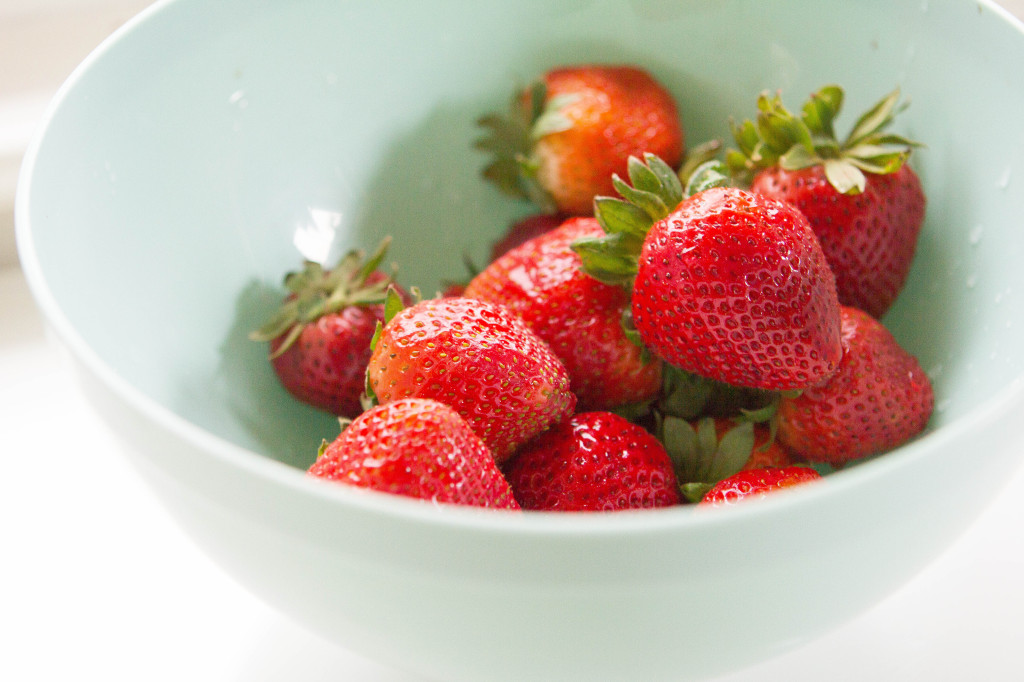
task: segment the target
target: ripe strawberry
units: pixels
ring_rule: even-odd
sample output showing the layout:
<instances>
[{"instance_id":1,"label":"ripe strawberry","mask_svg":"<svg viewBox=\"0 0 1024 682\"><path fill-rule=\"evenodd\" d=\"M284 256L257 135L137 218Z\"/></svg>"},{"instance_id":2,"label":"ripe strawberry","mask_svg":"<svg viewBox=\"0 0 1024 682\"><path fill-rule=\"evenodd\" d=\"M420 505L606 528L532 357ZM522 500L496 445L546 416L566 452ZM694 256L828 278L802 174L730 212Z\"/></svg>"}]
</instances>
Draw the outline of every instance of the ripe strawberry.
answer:
<instances>
[{"instance_id":1,"label":"ripe strawberry","mask_svg":"<svg viewBox=\"0 0 1024 682\"><path fill-rule=\"evenodd\" d=\"M733 188L711 188L686 200L672 214L652 227L641 251L632 300L633 321L642 339L652 351L676 366L729 384L775 390L799 389L818 382L830 375L840 357L837 301L834 280L815 237L803 216L789 205Z\"/></svg>"},{"instance_id":2,"label":"ripe strawberry","mask_svg":"<svg viewBox=\"0 0 1024 682\"><path fill-rule=\"evenodd\" d=\"M813 468L801 466L788 466L745 470L721 481L708 491L699 504L714 506L724 506L751 499L761 499L778 490L819 480L823 477Z\"/></svg>"},{"instance_id":3,"label":"ripe strawberry","mask_svg":"<svg viewBox=\"0 0 1024 682\"><path fill-rule=\"evenodd\" d=\"M660 507L678 504L680 500L671 460L658 440L642 428L613 413L603 412L586 412L577 414L546 432L525 446L506 467L506 476L522 509L561 511L608 511Z\"/></svg>"},{"instance_id":4,"label":"ripe strawberry","mask_svg":"<svg viewBox=\"0 0 1024 682\"><path fill-rule=\"evenodd\" d=\"M867 313L844 306L841 310L844 354L836 373L825 382L805 390L798 397L782 397L777 414L779 441L798 456L810 461L839 465L894 448L920 433L925 427L933 410L934 398L930 381L916 359L901 347L889 331Z\"/></svg>"},{"instance_id":5,"label":"ripe strawberry","mask_svg":"<svg viewBox=\"0 0 1024 682\"><path fill-rule=\"evenodd\" d=\"M651 151L673 165L680 163L685 141L673 96L646 71L632 66L590 64L551 69L532 87L515 94L508 118L495 115L482 117L478 123L489 131L475 146L496 156L483 175L506 193L532 200L545 212L558 211L573 215L591 215L595 196L611 192L611 175L625 173L627 157Z\"/></svg>"},{"instance_id":6,"label":"ripe strawberry","mask_svg":"<svg viewBox=\"0 0 1024 682\"><path fill-rule=\"evenodd\" d=\"M367 385L381 404L408 397L431 398L452 406L487 444L498 462L510 457L515 448L571 414L576 403L565 367L540 338L504 307L468 298L456 297L421 301L392 315L379 333L367 369Z\"/></svg>"},{"instance_id":7,"label":"ripe strawberry","mask_svg":"<svg viewBox=\"0 0 1024 682\"><path fill-rule=\"evenodd\" d=\"M750 190L794 204L807 218L819 240L835 278L840 303L864 310L876 317L883 316L904 286L914 255L925 212L925 197L918 177L906 162L915 143L902 137L883 132L898 112L899 91L890 93L859 119L843 143L836 138L832 125L842 106L843 90L836 86L827 86L811 96L799 118L785 109L779 97L762 94L758 102L759 118L734 127L734 136L740 148L728 156L735 172L752 176Z\"/></svg>"},{"instance_id":8,"label":"ripe strawberry","mask_svg":"<svg viewBox=\"0 0 1024 682\"><path fill-rule=\"evenodd\" d=\"M838 302L833 277L817 240L803 215L790 205L736 188L690 183L695 192L685 200L676 174L656 157L648 156L646 165L637 159L631 160L632 187L617 178L616 187L627 201L601 197L595 204L607 237L575 243L587 271L603 281L622 284L632 291L632 321L645 346L672 366L731 385L777 391L801 389L822 381L834 371L841 355ZM697 177L724 176L707 168Z\"/></svg>"},{"instance_id":9,"label":"ripe strawberry","mask_svg":"<svg viewBox=\"0 0 1024 682\"><path fill-rule=\"evenodd\" d=\"M361 412L360 398L365 384L365 368L370 356L370 342L378 321L383 319L383 303L388 286L393 284L391 277L378 269L387 248L387 241L365 263L360 252L352 251L345 255L333 269L326 271L316 262L306 262L302 270L288 274L284 283L289 293L281 307L264 326L249 335L254 340L270 343L270 359L281 384L298 400L338 416L353 417Z\"/></svg>"},{"instance_id":10,"label":"ripe strawberry","mask_svg":"<svg viewBox=\"0 0 1024 682\"><path fill-rule=\"evenodd\" d=\"M622 324L622 315L629 305L629 298L622 289L602 283L582 272L580 258L570 247L576 239L604 234L595 218L572 218L558 227L515 248L493 262L470 282L465 292L466 296L503 305L521 318L553 351L564 363L571 379L571 388L579 400L579 409L606 409L651 398L659 391L661 380L661 362L644 356L641 348L628 338Z\"/></svg>"},{"instance_id":11,"label":"ripe strawberry","mask_svg":"<svg viewBox=\"0 0 1024 682\"><path fill-rule=\"evenodd\" d=\"M519 508L507 483L486 446L461 417L448 406L432 400L406 399L371 408L352 421L332 443L324 443L317 461L308 469L311 475L355 486L432 501L513 510Z\"/></svg>"}]
</instances>

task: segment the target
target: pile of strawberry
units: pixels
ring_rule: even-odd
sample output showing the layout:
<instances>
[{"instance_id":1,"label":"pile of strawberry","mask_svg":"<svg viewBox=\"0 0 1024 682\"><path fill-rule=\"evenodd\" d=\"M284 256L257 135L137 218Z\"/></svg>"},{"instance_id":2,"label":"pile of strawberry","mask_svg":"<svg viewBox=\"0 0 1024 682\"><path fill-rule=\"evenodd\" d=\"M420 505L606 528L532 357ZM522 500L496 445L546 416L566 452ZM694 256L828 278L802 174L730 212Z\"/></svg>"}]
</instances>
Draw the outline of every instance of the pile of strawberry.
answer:
<instances>
[{"instance_id":1,"label":"pile of strawberry","mask_svg":"<svg viewBox=\"0 0 1024 682\"><path fill-rule=\"evenodd\" d=\"M441 502L510 509L584 511L660 507L694 502L720 504L821 478L822 474L899 446L925 429L934 401L928 376L879 321L901 291L911 264L926 205L919 179L906 162L916 143L887 131L902 105L894 91L859 118L842 141L832 127L844 101L841 88L828 85L812 95L797 115L784 108L779 95L761 94L755 119L732 124L735 149L713 141L687 151L676 102L649 73L633 66L582 65L554 69L514 96L508 115L484 116L477 146L494 157L482 174L502 191L537 207L495 243L490 263L467 283L430 299L403 292L381 268L386 244L368 259L354 251L329 271L312 262L286 279L289 294L280 310L253 338L271 343L271 360L284 386L299 399L344 418L341 435L323 446L309 473L331 480Z\"/></svg>"}]
</instances>

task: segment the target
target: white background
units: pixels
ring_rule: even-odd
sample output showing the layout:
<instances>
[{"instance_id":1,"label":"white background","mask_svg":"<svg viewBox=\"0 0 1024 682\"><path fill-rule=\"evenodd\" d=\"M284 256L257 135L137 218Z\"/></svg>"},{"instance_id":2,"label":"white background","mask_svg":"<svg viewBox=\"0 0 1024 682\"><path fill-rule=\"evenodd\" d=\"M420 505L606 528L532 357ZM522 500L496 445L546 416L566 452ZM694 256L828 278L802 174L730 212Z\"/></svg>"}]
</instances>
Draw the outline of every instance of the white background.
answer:
<instances>
[{"instance_id":1,"label":"white background","mask_svg":"<svg viewBox=\"0 0 1024 682\"><path fill-rule=\"evenodd\" d=\"M148 3L135 0L0 0L0 541L0 680L25 681L67 680L233 682L416 682L421 679L361 658L300 628L237 586L185 538L121 456L108 429L81 399L60 349L48 339L16 262L11 215L14 181L23 149L46 102L69 72L102 38ZM995 496L991 507L958 543L900 591L846 626L777 659L726 678L720 682L911 680L1024 680L1020 655L1024 628L1024 470ZM1024 17L1024 0L1007 0L1004 4Z\"/></svg>"}]
</instances>

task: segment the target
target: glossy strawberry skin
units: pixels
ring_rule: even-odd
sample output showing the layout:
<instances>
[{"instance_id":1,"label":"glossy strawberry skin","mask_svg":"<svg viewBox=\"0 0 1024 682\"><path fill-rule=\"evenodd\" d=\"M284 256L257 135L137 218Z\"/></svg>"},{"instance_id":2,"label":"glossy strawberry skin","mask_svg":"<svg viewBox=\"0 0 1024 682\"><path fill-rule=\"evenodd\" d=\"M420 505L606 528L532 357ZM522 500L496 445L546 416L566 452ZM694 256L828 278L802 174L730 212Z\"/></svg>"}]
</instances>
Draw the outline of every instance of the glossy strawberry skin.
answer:
<instances>
[{"instance_id":1,"label":"glossy strawberry skin","mask_svg":"<svg viewBox=\"0 0 1024 682\"><path fill-rule=\"evenodd\" d=\"M296 399L331 414L352 419L362 411L361 398L365 384L365 369L370 356L370 343L378 322L384 320L384 308L382 304L366 305L346 305L338 311L324 314L304 326L299 336L282 352L278 352L289 336L285 333L269 340L271 364L282 386ZM409 302L409 295L394 283L386 273L377 269L366 276L365 286L391 283L404 301ZM293 293L286 298L286 302L296 299Z\"/></svg>"},{"instance_id":2,"label":"glossy strawberry skin","mask_svg":"<svg viewBox=\"0 0 1024 682\"><path fill-rule=\"evenodd\" d=\"M554 511L610 511L671 506L680 503L680 496L671 461L659 441L642 428L611 412L583 412L551 429L527 445L506 467L506 476L522 509Z\"/></svg>"},{"instance_id":3,"label":"glossy strawberry skin","mask_svg":"<svg viewBox=\"0 0 1024 682\"><path fill-rule=\"evenodd\" d=\"M725 506L752 499L761 499L779 490L820 480L822 476L813 468L801 466L786 466L744 470L721 481L705 494L700 503L701 505L716 506Z\"/></svg>"},{"instance_id":4,"label":"glossy strawberry skin","mask_svg":"<svg viewBox=\"0 0 1024 682\"><path fill-rule=\"evenodd\" d=\"M656 359L645 360L639 347L627 338L622 326L622 314L629 304L628 296L621 288L603 284L582 272L580 257L569 247L576 239L604 234L595 218L573 218L556 228L509 251L476 276L467 287L465 295L503 305L516 314L545 342L564 363L570 375L572 389L579 401L579 409L605 409L650 398L660 390L662 364Z\"/></svg>"},{"instance_id":5,"label":"glossy strawberry skin","mask_svg":"<svg viewBox=\"0 0 1024 682\"><path fill-rule=\"evenodd\" d=\"M569 388L569 376L563 364L540 338L504 307L465 297L424 300L397 313L383 328L369 362L367 374L370 385L380 404L411 397L435 399L453 407L485 442L498 462L507 458L520 445L571 414L577 401Z\"/></svg>"},{"instance_id":6,"label":"glossy strawberry skin","mask_svg":"<svg viewBox=\"0 0 1024 682\"><path fill-rule=\"evenodd\" d=\"M830 379L801 393L797 398L782 398L778 412L778 438L787 448L805 460L839 465L897 447L920 433L926 426L934 407L934 394L929 378L915 358L901 347L889 331L867 313L845 306L841 312L844 355L837 371Z\"/></svg>"},{"instance_id":7,"label":"glossy strawberry skin","mask_svg":"<svg viewBox=\"0 0 1024 682\"><path fill-rule=\"evenodd\" d=\"M887 311L903 287L912 263L921 226L924 220L926 200L918 177L908 164L891 174L867 174L866 190L857 194L847 195L839 193L828 181L821 165L790 171L776 167L759 172L753 180L750 190L792 203L806 216L817 236L835 277L840 304L862 309L878 319Z\"/></svg>"},{"instance_id":8,"label":"glossy strawberry skin","mask_svg":"<svg viewBox=\"0 0 1024 682\"><path fill-rule=\"evenodd\" d=\"M365 369L370 356L370 342L378 320L383 320L383 305L366 307L349 307L338 313L327 315L306 326L294 344L281 354L271 358L272 366L284 388L298 400L337 416L354 417L362 411L360 399L365 383ZM270 342L272 356L281 345L283 337Z\"/></svg>"},{"instance_id":9,"label":"glossy strawberry skin","mask_svg":"<svg viewBox=\"0 0 1024 682\"><path fill-rule=\"evenodd\" d=\"M354 486L436 502L514 510L519 508L507 483L486 446L465 422L448 406L431 400L407 399L371 408L358 417L331 443L327 445L309 471L309 475Z\"/></svg>"},{"instance_id":10,"label":"glossy strawberry skin","mask_svg":"<svg viewBox=\"0 0 1024 682\"><path fill-rule=\"evenodd\" d=\"M570 95L575 99L558 110L571 124L567 129L541 136L533 150L533 157L538 164L537 177L541 186L551 194L559 210L570 215L588 215L592 213L594 196L613 193L612 174L625 176L627 157L648 152L656 154L673 166L679 164L683 152L684 138L675 101L668 91L647 72L636 67L623 65L581 65L550 70L544 77L548 103L554 98Z\"/></svg>"},{"instance_id":11,"label":"glossy strawberry skin","mask_svg":"<svg viewBox=\"0 0 1024 682\"><path fill-rule=\"evenodd\" d=\"M657 356L679 368L733 385L772 390L800 389L822 381L835 370L842 352L839 337L839 308L834 279L817 240L803 215L788 204L735 188L710 188L683 201L674 211L651 227L641 249L632 298L633 320L642 340Z\"/></svg>"}]
</instances>

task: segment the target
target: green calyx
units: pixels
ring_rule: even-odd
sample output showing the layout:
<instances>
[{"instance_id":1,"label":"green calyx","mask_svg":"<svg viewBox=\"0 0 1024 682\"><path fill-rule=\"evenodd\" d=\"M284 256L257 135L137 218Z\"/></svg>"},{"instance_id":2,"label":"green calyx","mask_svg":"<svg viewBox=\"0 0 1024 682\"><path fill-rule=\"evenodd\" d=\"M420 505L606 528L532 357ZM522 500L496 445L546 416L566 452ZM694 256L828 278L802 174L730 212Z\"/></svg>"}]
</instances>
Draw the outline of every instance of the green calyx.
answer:
<instances>
[{"instance_id":1,"label":"green calyx","mask_svg":"<svg viewBox=\"0 0 1024 682\"><path fill-rule=\"evenodd\" d=\"M406 307L405 301L392 283L386 290L383 302L383 322L378 320L369 344L371 352L375 351L384 327L400 312ZM365 411L378 404L377 397L372 386L368 366L364 380L364 390L360 398L361 407ZM422 297L418 288L413 287L410 292L415 302L419 302Z\"/></svg>"},{"instance_id":2,"label":"green calyx","mask_svg":"<svg viewBox=\"0 0 1024 682\"><path fill-rule=\"evenodd\" d=\"M687 197L698 191L730 182L728 170L721 162L713 160L717 142L700 146L678 172L656 155L648 153L641 159L631 156L627 164L628 183L617 175L613 175L613 185L621 198L598 196L594 202L594 214L605 233L601 236L578 239L572 245L573 250L581 257L583 271L602 282L631 291L637 268L640 250L652 225L670 214Z\"/></svg>"},{"instance_id":3,"label":"green calyx","mask_svg":"<svg viewBox=\"0 0 1024 682\"><path fill-rule=\"evenodd\" d=\"M384 308L383 323L378 320L375 330L370 342L370 347L371 351L375 349L384 326L400 312L405 308L405 302L399 294L395 287L392 285L387 287L383 301ZM414 287L413 292L415 297L419 300L419 293Z\"/></svg>"},{"instance_id":4,"label":"green calyx","mask_svg":"<svg viewBox=\"0 0 1024 682\"><path fill-rule=\"evenodd\" d=\"M652 406L652 410L661 417L673 417L690 421L703 416L736 418L759 423L768 423L773 419L781 394L767 390L735 386L691 373L668 364L663 371L663 385L659 396Z\"/></svg>"},{"instance_id":5,"label":"green calyx","mask_svg":"<svg viewBox=\"0 0 1024 682\"><path fill-rule=\"evenodd\" d=\"M681 491L690 502L697 502L718 482L740 471L754 453L756 440L755 425L766 424L770 427L768 437L762 448L768 447L774 440L778 395L765 393L757 398L763 401L760 406L742 407L740 403L749 403L754 396L743 390L691 376L685 383L685 391L692 395L686 399L690 409L698 409L704 415L697 418L678 413L660 413L656 421L656 434L663 444L673 463ZM708 403L713 400L735 403L728 409L734 414L729 419L731 425L719 437L715 413L722 405L715 407ZM699 407L693 401L692 394L704 396L704 404Z\"/></svg>"},{"instance_id":6,"label":"green calyx","mask_svg":"<svg viewBox=\"0 0 1024 682\"><path fill-rule=\"evenodd\" d=\"M791 171L822 164L828 181L842 194L855 194L863 191L866 185L866 173L887 174L896 172L908 158L912 149L920 144L901 136L885 132L897 115L909 105L901 102L899 89L890 92L860 117L841 143L834 132L834 123L842 108L844 97L843 89L836 85L826 85L810 96L803 106L799 116L784 108L779 94L762 93L757 100L758 113L755 119L731 124L733 137L738 148L726 151L726 164L734 177L748 183L756 171L777 166Z\"/></svg>"},{"instance_id":7,"label":"green calyx","mask_svg":"<svg viewBox=\"0 0 1024 682\"><path fill-rule=\"evenodd\" d=\"M283 340L271 357L278 357L294 344L306 326L326 315L338 313L348 307L377 305L385 302L386 293L393 282L393 277L389 276L370 281L370 276L380 268L390 244L390 238L385 238L369 259L361 250L352 250L342 257L335 267L325 270L319 262L306 261L302 269L288 274L283 283L290 294L283 305L258 329L249 334L249 338L255 341L267 342L283 336Z\"/></svg>"},{"instance_id":8,"label":"green calyx","mask_svg":"<svg viewBox=\"0 0 1024 682\"><path fill-rule=\"evenodd\" d=\"M685 497L692 502L698 502L714 484L740 471L752 454L755 442L754 422L739 420L719 437L714 419L710 417L701 418L693 424L685 420L672 417L661 422L659 436L673 462L680 488Z\"/></svg>"},{"instance_id":9,"label":"green calyx","mask_svg":"<svg viewBox=\"0 0 1024 682\"><path fill-rule=\"evenodd\" d=\"M717 482L739 471L755 451L756 425L767 425L768 435L761 448L768 448L775 439L776 415L782 393L733 386L666 365L663 372L663 386L658 396L646 402L624 406L615 412L635 422L644 424L662 442L672 461L682 494L691 502L697 502ZM731 424L719 437L716 421L727 420Z\"/></svg>"},{"instance_id":10,"label":"green calyx","mask_svg":"<svg viewBox=\"0 0 1024 682\"><path fill-rule=\"evenodd\" d=\"M483 177L507 195L532 201L543 212L554 213L557 209L553 198L537 179L538 165L532 154L535 143L544 136L569 129L573 122L561 113L564 108L577 99L576 95L568 94L547 98L546 84L540 80L533 83L527 90L516 93L510 102L507 115L490 114L477 119L477 125L485 130L484 134L474 142L474 148L491 155L493 160L482 170Z\"/></svg>"}]
</instances>

